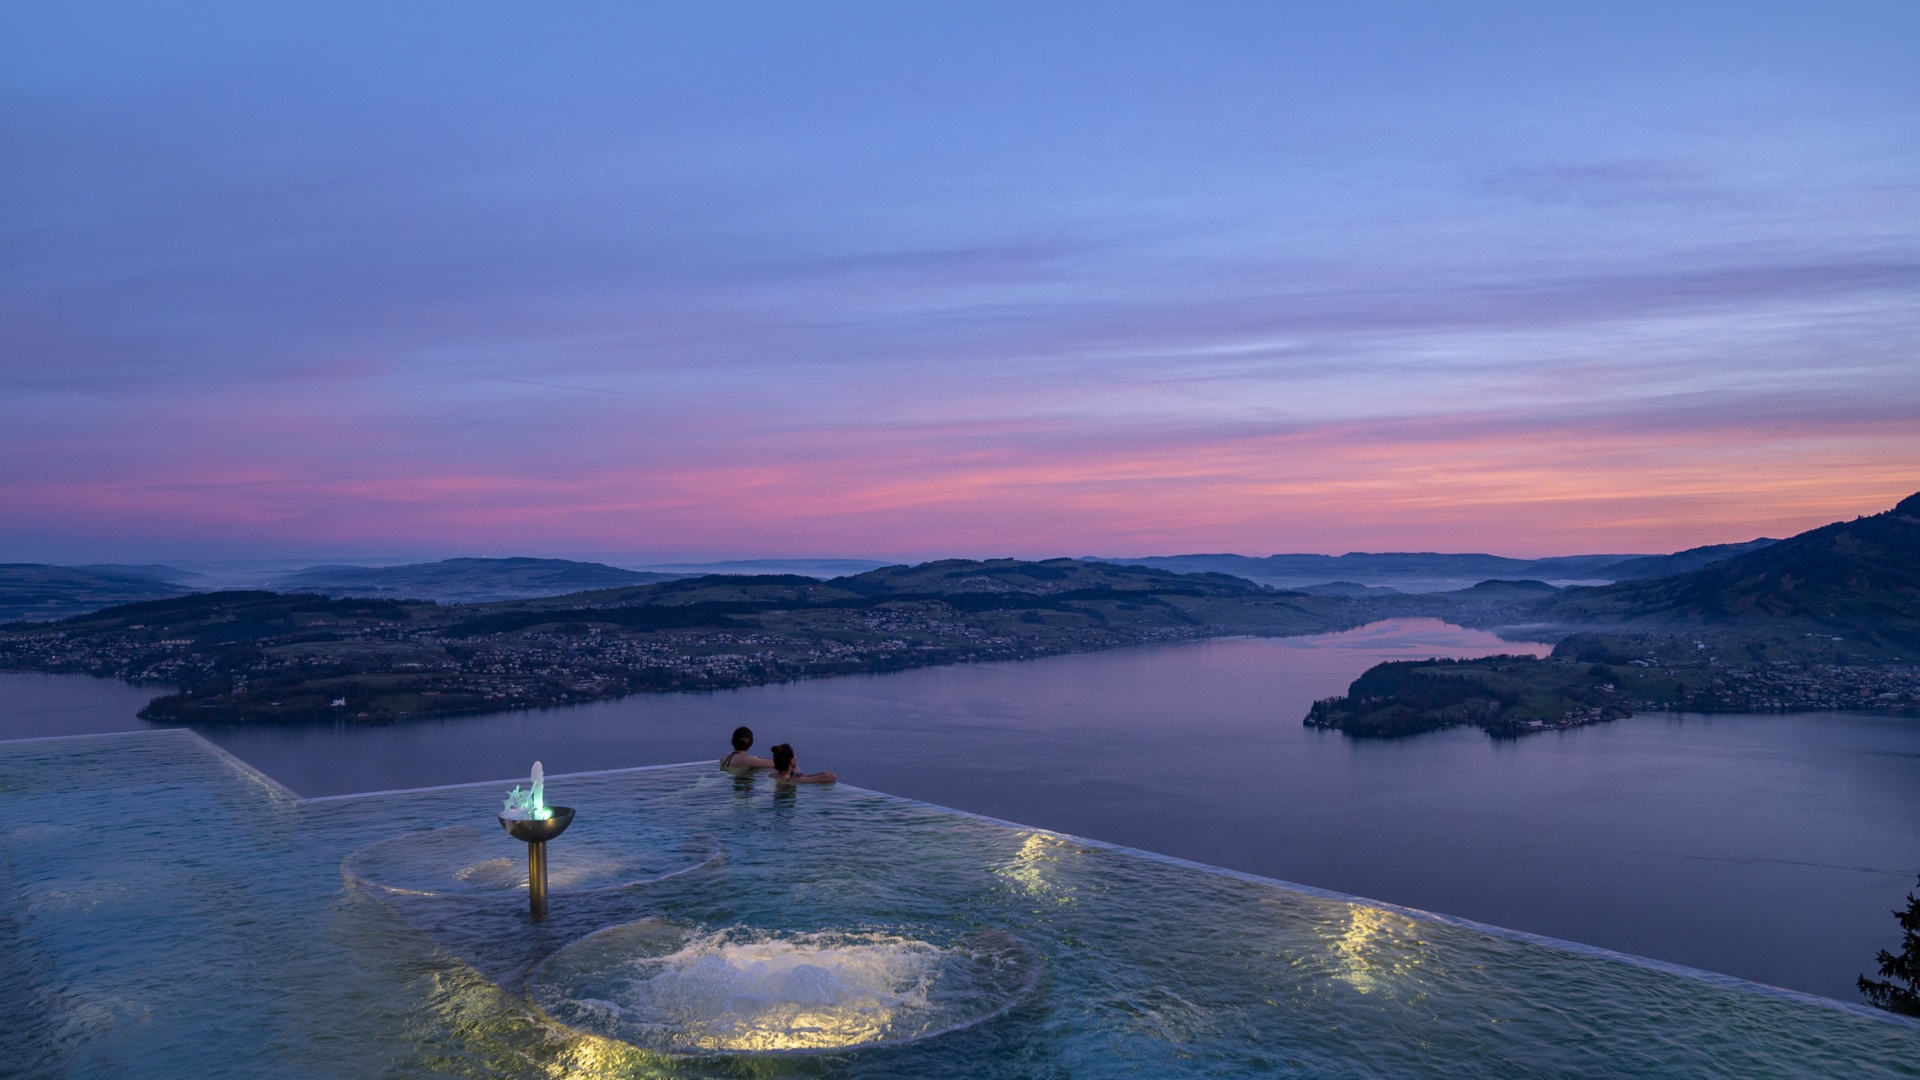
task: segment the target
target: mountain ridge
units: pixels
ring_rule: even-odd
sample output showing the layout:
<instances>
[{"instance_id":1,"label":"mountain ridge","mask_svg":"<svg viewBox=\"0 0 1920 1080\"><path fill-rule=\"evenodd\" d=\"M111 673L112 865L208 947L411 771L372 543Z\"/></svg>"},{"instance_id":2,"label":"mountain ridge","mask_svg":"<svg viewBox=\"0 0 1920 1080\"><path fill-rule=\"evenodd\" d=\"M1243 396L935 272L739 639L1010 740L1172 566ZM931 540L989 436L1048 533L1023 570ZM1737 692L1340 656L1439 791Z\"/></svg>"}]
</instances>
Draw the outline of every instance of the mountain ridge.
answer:
<instances>
[{"instance_id":1,"label":"mountain ridge","mask_svg":"<svg viewBox=\"0 0 1920 1080\"><path fill-rule=\"evenodd\" d=\"M37 620L55 619L127 603L181 595L195 590L151 574L138 573L134 567L70 567L36 563L0 563L0 624L24 619Z\"/></svg>"},{"instance_id":2,"label":"mountain ridge","mask_svg":"<svg viewBox=\"0 0 1920 1080\"><path fill-rule=\"evenodd\" d=\"M522 599L673 580L687 575L628 570L600 563L525 557L501 558L457 558L435 562L379 567L320 565L278 576L266 582L270 587L280 591L313 592L334 597L388 597L452 603L478 603Z\"/></svg>"},{"instance_id":3,"label":"mountain ridge","mask_svg":"<svg viewBox=\"0 0 1920 1080\"><path fill-rule=\"evenodd\" d=\"M1341 555L1294 553L1257 557L1225 553L1117 558L1087 556L1087 560L1153 567L1179 573L1212 572L1225 573L1266 584L1285 586L1344 582L1373 585L1385 584L1408 591L1444 591L1491 579L1556 579L1564 581L1604 579L1607 568L1626 562L1663 556L1608 554L1556 556L1537 559L1518 559L1482 553L1407 552L1351 552ZM1428 583L1432 588L1408 590L1409 583Z\"/></svg>"},{"instance_id":4,"label":"mountain ridge","mask_svg":"<svg viewBox=\"0 0 1920 1080\"><path fill-rule=\"evenodd\" d=\"M1920 493L1916 493L1885 512L1825 525L1686 573L1570 589L1542 601L1535 613L1544 620L1574 625L1723 628L1764 626L1774 632L1844 634L1861 638L1866 643L1905 649L1920 647Z\"/></svg>"}]
</instances>

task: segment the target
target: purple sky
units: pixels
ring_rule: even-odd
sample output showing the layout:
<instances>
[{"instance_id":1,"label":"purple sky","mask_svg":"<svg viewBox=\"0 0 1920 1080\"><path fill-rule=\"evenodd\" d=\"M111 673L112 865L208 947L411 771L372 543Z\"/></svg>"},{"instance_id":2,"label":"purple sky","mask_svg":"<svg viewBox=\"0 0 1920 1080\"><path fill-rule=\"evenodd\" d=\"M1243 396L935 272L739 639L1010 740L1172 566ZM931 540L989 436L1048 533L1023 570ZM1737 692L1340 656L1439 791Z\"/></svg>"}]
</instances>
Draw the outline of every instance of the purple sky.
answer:
<instances>
[{"instance_id":1,"label":"purple sky","mask_svg":"<svg viewBox=\"0 0 1920 1080\"><path fill-rule=\"evenodd\" d=\"M1887 506L1920 487L1920 14L1914 5L1122 5L569 5L564 13L476 3L275 6L141 3L0 8L0 560L560 554L631 561L787 555L883 557L1381 550L1654 551L1791 531Z\"/></svg>"}]
</instances>

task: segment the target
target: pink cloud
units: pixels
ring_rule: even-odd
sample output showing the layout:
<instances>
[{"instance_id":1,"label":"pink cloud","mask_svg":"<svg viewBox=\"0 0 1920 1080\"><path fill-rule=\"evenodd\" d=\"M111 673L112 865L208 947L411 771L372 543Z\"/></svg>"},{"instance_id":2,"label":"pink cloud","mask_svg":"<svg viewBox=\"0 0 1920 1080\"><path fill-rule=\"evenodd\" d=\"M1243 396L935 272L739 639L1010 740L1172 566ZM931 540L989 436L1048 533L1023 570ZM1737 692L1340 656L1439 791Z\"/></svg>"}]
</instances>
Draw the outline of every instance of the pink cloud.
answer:
<instances>
[{"instance_id":1,"label":"pink cloud","mask_svg":"<svg viewBox=\"0 0 1920 1080\"><path fill-rule=\"evenodd\" d=\"M1854 424L1614 414L1547 420L1525 415L1469 415L1315 424L1135 427L996 419L929 425L767 426L733 422L702 433L699 416L652 428L601 422L558 431L547 416L531 441L477 439L455 454L440 438L321 394L296 402L184 401L159 422L80 434L43 433L37 456L59 464L52 479L9 473L0 489L19 530L230 540L280 549L750 555L1134 554L1203 551L1442 549L1537 555L1589 550L1656 551L1792 531L1886 506L1920 485L1920 426L1898 416Z\"/></svg>"}]
</instances>

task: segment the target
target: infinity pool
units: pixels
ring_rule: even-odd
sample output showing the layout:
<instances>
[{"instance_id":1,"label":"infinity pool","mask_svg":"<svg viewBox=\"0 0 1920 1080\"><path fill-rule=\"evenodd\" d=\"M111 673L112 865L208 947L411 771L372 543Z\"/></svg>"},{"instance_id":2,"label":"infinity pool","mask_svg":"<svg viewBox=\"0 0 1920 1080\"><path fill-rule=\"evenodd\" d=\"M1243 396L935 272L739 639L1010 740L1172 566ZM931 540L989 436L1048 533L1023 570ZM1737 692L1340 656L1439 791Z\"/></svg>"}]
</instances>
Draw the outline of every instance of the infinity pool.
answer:
<instances>
[{"instance_id":1,"label":"infinity pool","mask_svg":"<svg viewBox=\"0 0 1920 1080\"><path fill-rule=\"evenodd\" d=\"M492 824L504 783L303 801L187 731L155 731L0 744L1 1026L10 1068L29 1076L879 1077L1705 1077L1920 1076L1920 1026L1832 1002L1215 870L846 787L787 789L693 765L549 778L549 800L579 810L573 829L552 844L553 919L526 921L522 847Z\"/></svg>"}]
</instances>

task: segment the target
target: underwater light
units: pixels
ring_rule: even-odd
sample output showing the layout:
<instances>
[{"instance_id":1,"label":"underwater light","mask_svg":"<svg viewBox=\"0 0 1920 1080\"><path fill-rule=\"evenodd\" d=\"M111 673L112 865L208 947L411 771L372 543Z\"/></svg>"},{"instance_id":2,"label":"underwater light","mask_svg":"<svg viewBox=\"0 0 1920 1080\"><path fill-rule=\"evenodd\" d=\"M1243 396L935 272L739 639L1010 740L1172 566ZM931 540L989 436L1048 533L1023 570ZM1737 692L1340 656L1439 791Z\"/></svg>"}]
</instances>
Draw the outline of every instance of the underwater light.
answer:
<instances>
[{"instance_id":1,"label":"underwater light","mask_svg":"<svg viewBox=\"0 0 1920 1080\"><path fill-rule=\"evenodd\" d=\"M885 928L785 932L736 927L713 929L650 918L601 930L560 950L539 965L528 986L531 999L550 1017L572 1029L662 1053L686 1055L824 1053L917 1042L1002 1016L1027 996L1037 982L1038 962L1020 942L999 930L982 930L958 936Z\"/></svg>"}]
</instances>

